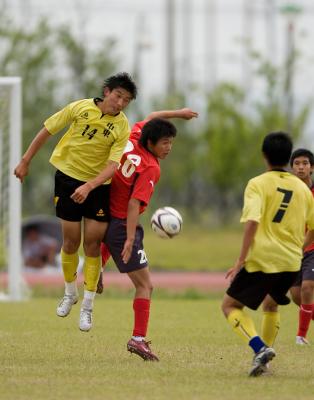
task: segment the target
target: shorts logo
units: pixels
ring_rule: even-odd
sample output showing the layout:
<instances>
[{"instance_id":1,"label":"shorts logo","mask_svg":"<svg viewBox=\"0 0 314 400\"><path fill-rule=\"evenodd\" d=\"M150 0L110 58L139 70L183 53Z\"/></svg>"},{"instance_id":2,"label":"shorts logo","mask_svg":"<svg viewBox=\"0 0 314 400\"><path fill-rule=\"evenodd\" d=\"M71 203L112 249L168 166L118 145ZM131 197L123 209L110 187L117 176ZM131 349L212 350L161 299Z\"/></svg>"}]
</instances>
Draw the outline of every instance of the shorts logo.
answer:
<instances>
[{"instance_id":1,"label":"shorts logo","mask_svg":"<svg viewBox=\"0 0 314 400\"><path fill-rule=\"evenodd\" d=\"M59 199L59 198L60 197L56 196L54 198L54 204L56 207Z\"/></svg>"},{"instance_id":2,"label":"shorts logo","mask_svg":"<svg viewBox=\"0 0 314 400\"><path fill-rule=\"evenodd\" d=\"M103 210L101 209L99 209L99 210L96 215L96 216L101 217L105 216L105 214Z\"/></svg>"}]
</instances>

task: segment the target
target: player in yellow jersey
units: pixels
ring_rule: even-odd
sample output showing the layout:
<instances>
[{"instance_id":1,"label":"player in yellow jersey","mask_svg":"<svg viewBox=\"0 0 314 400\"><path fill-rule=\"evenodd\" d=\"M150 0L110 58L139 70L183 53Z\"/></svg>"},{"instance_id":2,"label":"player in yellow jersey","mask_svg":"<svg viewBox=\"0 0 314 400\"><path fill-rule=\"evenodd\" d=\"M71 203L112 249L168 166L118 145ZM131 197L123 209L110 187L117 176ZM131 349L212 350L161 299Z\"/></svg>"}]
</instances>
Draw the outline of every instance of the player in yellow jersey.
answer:
<instances>
[{"instance_id":1,"label":"player in yellow jersey","mask_svg":"<svg viewBox=\"0 0 314 400\"><path fill-rule=\"evenodd\" d=\"M119 73L106 79L103 88L103 97L99 98L79 100L69 104L44 122L44 126L38 133L28 148L14 172L16 176L22 182L27 174L31 160L49 138L59 132L65 127L69 127L53 151L50 161L57 169L55 177L55 200L56 214L61 220L63 235L63 243L61 253L62 266L65 280L65 294L57 309L57 316L64 317L69 314L73 305L77 303L78 299L77 282L78 251L81 241L81 232L83 228L83 246L85 255L84 268L84 297L82 302L79 325L81 331L89 331L92 325L92 308L101 267L100 256L100 245L106 230L109 218L109 186L112 177L118 166L130 133L129 123L122 110L136 97L137 91L136 85L127 73Z\"/></svg>"},{"instance_id":2,"label":"player in yellow jersey","mask_svg":"<svg viewBox=\"0 0 314 400\"><path fill-rule=\"evenodd\" d=\"M243 210L241 220L245 224L243 241L239 257L232 268L228 271L226 277L230 278L231 282L222 302L222 310L233 330L242 337L254 352L253 365L250 371L249 376L260 376L265 370L267 365L276 355L274 349L268 346L257 333L252 318L242 310L245 306L256 311L266 297L275 306L288 304L290 300L285 295L295 280L301 265L302 255L302 247L304 243L305 225L310 229L309 236L314 235L314 202L313 197L307 186L298 178L285 170L290 158L292 149L292 141L287 134L280 132L268 134L264 139L262 149L268 171L250 180L245 190Z\"/></svg>"}]
</instances>

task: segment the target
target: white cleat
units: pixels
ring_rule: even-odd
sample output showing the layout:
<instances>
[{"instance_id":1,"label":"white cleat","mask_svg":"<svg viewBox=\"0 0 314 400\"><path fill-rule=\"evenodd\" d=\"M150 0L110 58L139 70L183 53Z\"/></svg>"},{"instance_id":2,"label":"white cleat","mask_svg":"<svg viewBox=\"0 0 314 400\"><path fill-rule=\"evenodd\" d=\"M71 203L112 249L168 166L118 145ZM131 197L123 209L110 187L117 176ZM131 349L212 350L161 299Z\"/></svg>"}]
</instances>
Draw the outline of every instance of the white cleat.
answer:
<instances>
[{"instance_id":1,"label":"white cleat","mask_svg":"<svg viewBox=\"0 0 314 400\"><path fill-rule=\"evenodd\" d=\"M304 337L300 336L296 336L296 344L301 345L309 345L309 341Z\"/></svg>"},{"instance_id":2,"label":"white cleat","mask_svg":"<svg viewBox=\"0 0 314 400\"><path fill-rule=\"evenodd\" d=\"M56 312L59 317L65 317L70 313L72 306L78 302L78 296L72 295L64 295L64 296L57 308Z\"/></svg>"},{"instance_id":3,"label":"white cleat","mask_svg":"<svg viewBox=\"0 0 314 400\"><path fill-rule=\"evenodd\" d=\"M91 329L92 325L92 310L85 309L81 309L80 316L79 325L79 329L82 331L88 332Z\"/></svg>"}]
</instances>

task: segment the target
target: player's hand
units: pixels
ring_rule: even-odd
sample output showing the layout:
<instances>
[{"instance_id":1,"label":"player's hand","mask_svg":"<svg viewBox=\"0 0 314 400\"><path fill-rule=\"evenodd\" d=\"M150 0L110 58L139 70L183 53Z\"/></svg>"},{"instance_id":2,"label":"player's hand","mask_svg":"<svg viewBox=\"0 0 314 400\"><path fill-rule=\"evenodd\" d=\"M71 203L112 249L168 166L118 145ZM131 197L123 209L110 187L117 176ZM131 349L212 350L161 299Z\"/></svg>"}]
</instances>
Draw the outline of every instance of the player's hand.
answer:
<instances>
[{"instance_id":1,"label":"player's hand","mask_svg":"<svg viewBox=\"0 0 314 400\"><path fill-rule=\"evenodd\" d=\"M189 120L193 118L197 118L199 113L195 112L189 108L184 108L180 110L181 118L187 120Z\"/></svg>"},{"instance_id":2,"label":"player's hand","mask_svg":"<svg viewBox=\"0 0 314 400\"><path fill-rule=\"evenodd\" d=\"M132 253L133 245L134 240L127 239L124 244L124 246L121 254L123 262L126 264L127 264L130 259Z\"/></svg>"},{"instance_id":3,"label":"player's hand","mask_svg":"<svg viewBox=\"0 0 314 400\"><path fill-rule=\"evenodd\" d=\"M71 196L70 196L73 201L79 204L82 204L86 199L92 188L89 184L90 183L85 183L77 188Z\"/></svg>"},{"instance_id":4,"label":"player's hand","mask_svg":"<svg viewBox=\"0 0 314 400\"><path fill-rule=\"evenodd\" d=\"M20 162L14 170L14 174L19 180L20 178L21 183L23 183L24 179L28 174L28 170L29 164L25 160L21 160Z\"/></svg>"},{"instance_id":5,"label":"player's hand","mask_svg":"<svg viewBox=\"0 0 314 400\"><path fill-rule=\"evenodd\" d=\"M241 261L237 260L233 267L228 270L225 276L226 279L230 279L230 282L232 282L236 276L243 266L243 261Z\"/></svg>"}]
</instances>

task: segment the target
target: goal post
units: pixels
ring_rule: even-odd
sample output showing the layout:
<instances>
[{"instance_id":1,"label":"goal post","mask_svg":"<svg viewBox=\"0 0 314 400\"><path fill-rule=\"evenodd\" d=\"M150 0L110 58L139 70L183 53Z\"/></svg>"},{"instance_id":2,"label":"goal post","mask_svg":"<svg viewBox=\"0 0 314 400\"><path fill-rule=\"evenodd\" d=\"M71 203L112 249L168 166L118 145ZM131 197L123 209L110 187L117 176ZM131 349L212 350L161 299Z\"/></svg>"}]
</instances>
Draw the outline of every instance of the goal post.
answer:
<instances>
[{"instance_id":1,"label":"goal post","mask_svg":"<svg viewBox=\"0 0 314 400\"><path fill-rule=\"evenodd\" d=\"M21 183L13 174L14 169L20 160L21 154L21 132L22 110L22 82L20 77L0 77L0 166L0 236L1 240L0 247L0 273L7 271L7 286L0 298L15 301L19 301L23 299L23 286L21 244Z\"/></svg>"}]
</instances>

